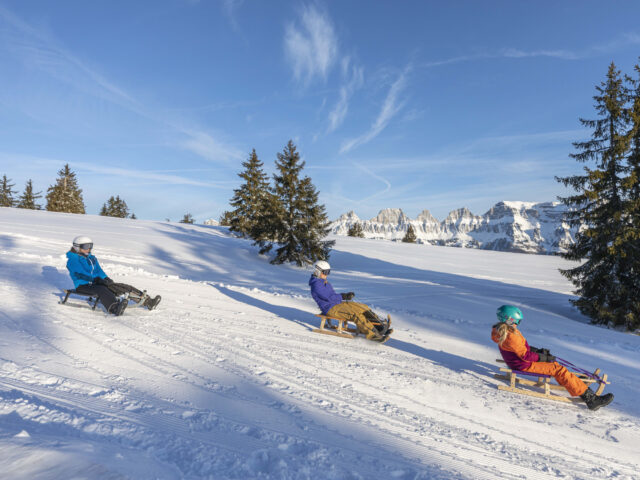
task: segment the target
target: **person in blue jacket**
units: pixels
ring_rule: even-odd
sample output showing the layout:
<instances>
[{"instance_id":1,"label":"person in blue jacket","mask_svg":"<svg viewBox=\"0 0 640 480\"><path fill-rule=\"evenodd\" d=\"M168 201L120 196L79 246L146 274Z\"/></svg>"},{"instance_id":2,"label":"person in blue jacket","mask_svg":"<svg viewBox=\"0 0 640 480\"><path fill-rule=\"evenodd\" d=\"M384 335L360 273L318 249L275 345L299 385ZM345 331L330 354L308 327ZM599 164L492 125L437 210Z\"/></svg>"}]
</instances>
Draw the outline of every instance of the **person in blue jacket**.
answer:
<instances>
[{"instance_id":1,"label":"person in blue jacket","mask_svg":"<svg viewBox=\"0 0 640 480\"><path fill-rule=\"evenodd\" d=\"M94 242L87 236L78 236L73 241L72 247L67 254L67 267L77 292L97 296L108 312L117 316L122 315L128 304L129 296L119 299L116 295L136 291L136 297L150 310L156 307L161 299L160 295L153 298L128 285L116 283L106 275L95 256L91 254Z\"/></svg>"},{"instance_id":2,"label":"person in blue jacket","mask_svg":"<svg viewBox=\"0 0 640 480\"><path fill-rule=\"evenodd\" d=\"M351 321L356 324L359 331L365 335L367 339L380 341L386 338L392 331L389 327L389 322L382 321L367 305L351 301L355 295L353 292L341 293L336 293L327 278L330 273L330 264L325 261L318 261L314 266L314 270L309 281L312 296L320 308L323 314L329 317Z\"/></svg>"}]
</instances>

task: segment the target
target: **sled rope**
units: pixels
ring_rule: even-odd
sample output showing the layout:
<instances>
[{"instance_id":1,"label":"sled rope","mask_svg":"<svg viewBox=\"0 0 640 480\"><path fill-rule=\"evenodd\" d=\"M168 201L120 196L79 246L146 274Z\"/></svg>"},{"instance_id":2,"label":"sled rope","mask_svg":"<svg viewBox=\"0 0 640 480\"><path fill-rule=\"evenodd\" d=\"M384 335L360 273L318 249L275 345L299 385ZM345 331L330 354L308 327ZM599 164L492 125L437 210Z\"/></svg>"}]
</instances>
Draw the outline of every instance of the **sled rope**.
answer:
<instances>
[{"instance_id":1,"label":"sled rope","mask_svg":"<svg viewBox=\"0 0 640 480\"><path fill-rule=\"evenodd\" d=\"M607 382L597 374L587 371L576 366L570 362L562 358L556 357L556 361L560 364L578 373L584 374L586 376L596 381L600 384L607 384L610 382Z\"/></svg>"}]
</instances>

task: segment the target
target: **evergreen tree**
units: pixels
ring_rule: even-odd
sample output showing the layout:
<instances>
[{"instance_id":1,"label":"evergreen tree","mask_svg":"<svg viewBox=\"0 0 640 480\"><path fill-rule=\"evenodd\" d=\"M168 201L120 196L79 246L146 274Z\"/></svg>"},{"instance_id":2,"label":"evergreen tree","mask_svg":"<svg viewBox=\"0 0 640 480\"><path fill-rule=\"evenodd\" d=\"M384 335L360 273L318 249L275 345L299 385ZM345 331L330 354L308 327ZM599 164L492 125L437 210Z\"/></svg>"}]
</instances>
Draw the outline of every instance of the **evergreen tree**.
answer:
<instances>
[{"instance_id":1,"label":"evergreen tree","mask_svg":"<svg viewBox=\"0 0 640 480\"><path fill-rule=\"evenodd\" d=\"M194 218L193 217L190 213L186 213L183 217L179 222L179 223L188 224L194 224L195 222Z\"/></svg>"},{"instance_id":2,"label":"evergreen tree","mask_svg":"<svg viewBox=\"0 0 640 480\"><path fill-rule=\"evenodd\" d=\"M128 218L133 219L137 219L136 215L134 214L136 213L131 213L130 217Z\"/></svg>"},{"instance_id":3,"label":"evergreen tree","mask_svg":"<svg viewBox=\"0 0 640 480\"><path fill-rule=\"evenodd\" d=\"M597 94L593 97L598 118L594 120L579 119L581 123L592 130L591 139L573 144L577 151L569 156L582 163L595 162L594 167L584 166L584 175L577 175L556 179L574 190L576 194L559 198L568 208L566 219L571 225L579 228L574 244L569 246L563 258L584 263L574 268L560 270L577 288L578 299L571 301L582 313L590 317L594 323L599 323L630 326L637 324L640 305L637 300L637 289L629 288L637 283L637 264L634 268L634 259L638 255L632 251L638 246L629 240L630 228L628 193L630 187L625 176L630 171L625 157L629 150L630 136L628 131L629 111L626 106L630 93L623 83L620 73L612 62L608 70L606 80L596 87Z\"/></svg>"},{"instance_id":4,"label":"evergreen tree","mask_svg":"<svg viewBox=\"0 0 640 480\"><path fill-rule=\"evenodd\" d=\"M268 209L269 213L265 237L269 237L279 245L272 263L294 262L300 266L314 262L320 259L327 259L331 248L335 242L322 240L329 232L329 222L323 205L318 204L318 194L309 177L299 178L305 164L300 157L293 142L289 141L283 152L277 154L276 168L277 172L274 176L274 195L271 199ZM268 250L268 246L264 245L261 251Z\"/></svg>"},{"instance_id":5,"label":"evergreen tree","mask_svg":"<svg viewBox=\"0 0 640 480\"><path fill-rule=\"evenodd\" d=\"M409 224L407 231L405 235L402 240L402 242L407 243L416 243L417 239L417 237L415 233L415 231L412 224Z\"/></svg>"},{"instance_id":6,"label":"evergreen tree","mask_svg":"<svg viewBox=\"0 0 640 480\"><path fill-rule=\"evenodd\" d=\"M12 180L7 178L4 174L0 183L0 207L13 207L15 204L14 194L17 193L11 189L15 184L8 183Z\"/></svg>"},{"instance_id":7,"label":"evergreen tree","mask_svg":"<svg viewBox=\"0 0 640 480\"><path fill-rule=\"evenodd\" d=\"M30 178L26 184L25 189L23 193L19 199L17 206L19 208L37 210L41 210L41 205L37 204L36 201L37 199L42 198L41 192L34 193L33 190L32 180Z\"/></svg>"},{"instance_id":8,"label":"evergreen tree","mask_svg":"<svg viewBox=\"0 0 640 480\"><path fill-rule=\"evenodd\" d=\"M108 200L103 206L100 212L100 216L107 216L121 218L127 218L129 215L129 209L125 201L118 196L115 197L111 196Z\"/></svg>"},{"instance_id":9,"label":"evergreen tree","mask_svg":"<svg viewBox=\"0 0 640 480\"><path fill-rule=\"evenodd\" d=\"M219 225L222 226L227 226L227 227L231 225L232 215L232 213L228 211L224 211L221 215L219 219Z\"/></svg>"},{"instance_id":10,"label":"evergreen tree","mask_svg":"<svg viewBox=\"0 0 640 480\"><path fill-rule=\"evenodd\" d=\"M259 160L254 148L249 159L242 164L245 169L242 173L238 174L246 182L234 191L234 195L230 201L230 205L235 209L230 212L230 230L251 238L259 242L263 237L264 230L262 226L266 224L266 219L270 193L268 177L262 168L263 164Z\"/></svg>"},{"instance_id":11,"label":"evergreen tree","mask_svg":"<svg viewBox=\"0 0 640 480\"><path fill-rule=\"evenodd\" d=\"M347 235L351 237L355 237L364 238L365 236L364 234L362 225L359 223L354 223L354 224L350 226L348 230Z\"/></svg>"},{"instance_id":12,"label":"evergreen tree","mask_svg":"<svg viewBox=\"0 0 640 480\"><path fill-rule=\"evenodd\" d=\"M55 185L53 185L48 188L46 197L47 201L46 209L47 211L85 214L85 207L83 202L82 191L78 186L75 173L71 171L67 163L58 173L58 178Z\"/></svg>"}]
</instances>

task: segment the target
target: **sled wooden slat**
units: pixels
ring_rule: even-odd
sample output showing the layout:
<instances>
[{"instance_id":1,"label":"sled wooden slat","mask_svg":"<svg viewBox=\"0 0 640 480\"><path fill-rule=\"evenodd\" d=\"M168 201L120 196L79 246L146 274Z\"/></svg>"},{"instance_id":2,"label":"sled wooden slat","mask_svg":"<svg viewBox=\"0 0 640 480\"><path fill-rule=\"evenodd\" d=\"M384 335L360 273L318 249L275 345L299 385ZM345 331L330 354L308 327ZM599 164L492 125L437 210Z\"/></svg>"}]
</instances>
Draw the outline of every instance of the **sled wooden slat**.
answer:
<instances>
[{"instance_id":1,"label":"sled wooden slat","mask_svg":"<svg viewBox=\"0 0 640 480\"><path fill-rule=\"evenodd\" d=\"M355 338L358 334L357 328L349 328L347 320L344 320L319 314L315 315L321 319L320 328L312 330L313 332L337 336L345 338ZM332 320L338 323L335 325L332 324Z\"/></svg>"}]
</instances>

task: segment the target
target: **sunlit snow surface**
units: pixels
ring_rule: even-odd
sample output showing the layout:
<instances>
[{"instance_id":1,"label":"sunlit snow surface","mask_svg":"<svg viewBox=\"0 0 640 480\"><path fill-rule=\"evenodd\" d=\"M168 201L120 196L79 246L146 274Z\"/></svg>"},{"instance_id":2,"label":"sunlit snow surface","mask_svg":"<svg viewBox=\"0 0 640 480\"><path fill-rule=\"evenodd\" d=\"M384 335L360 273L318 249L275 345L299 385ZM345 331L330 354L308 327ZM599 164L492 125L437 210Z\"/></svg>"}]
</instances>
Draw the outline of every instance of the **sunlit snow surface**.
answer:
<instances>
[{"instance_id":1,"label":"sunlit snow surface","mask_svg":"<svg viewBox=\"0 0 640 480\"><path fill-rule=\"evenodd\" d=\"M336 237L330 278L337 291L355 291L356 298L393 317L394 337L384 345L311 333L318 326L317 307L308 294L309 269L271 265L246 241L233 238L222 228L0 208L0 477L12 479L84 478L117 479L194 478L353 479L640 478L640 337L590 325L570 305L571 286L556 270L571 265L560 258ZM521 328L531 345L550 348L553 353L591 370L599 367L609 375L616 398L611 406L594 413L585 408L501 392L495 379L497 349L488 336L497 307L505 302L519 305L526 316ZM164 297L156 312L130 307L121 318L58 304L62 289L71 287L64 256L74 235L91 235L102 266L111 277Z\"/></svg>"}]
</instances>

